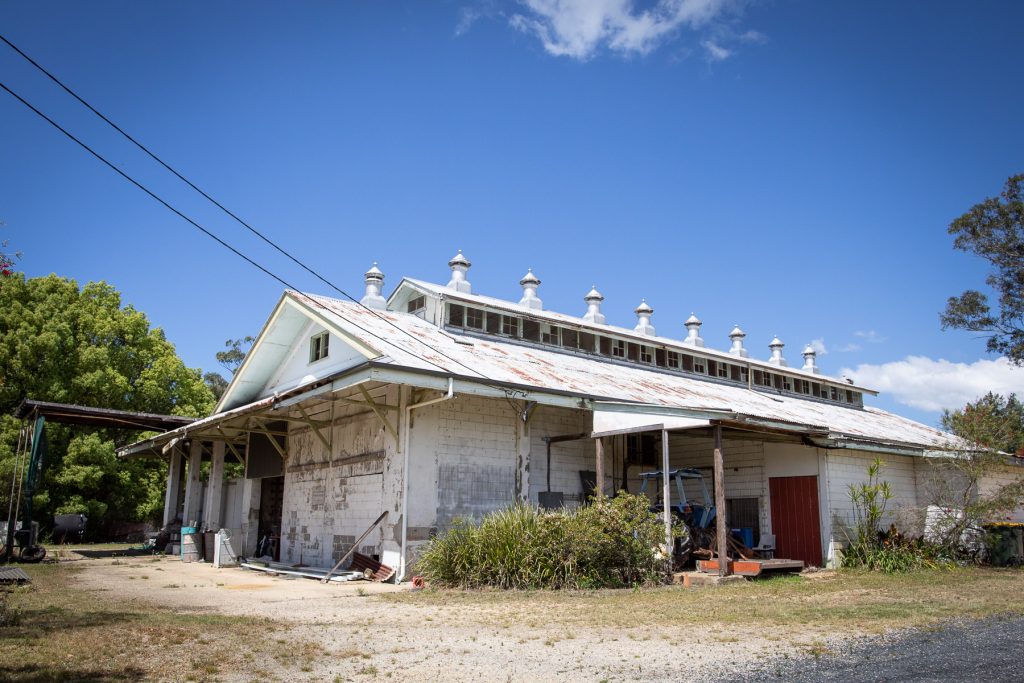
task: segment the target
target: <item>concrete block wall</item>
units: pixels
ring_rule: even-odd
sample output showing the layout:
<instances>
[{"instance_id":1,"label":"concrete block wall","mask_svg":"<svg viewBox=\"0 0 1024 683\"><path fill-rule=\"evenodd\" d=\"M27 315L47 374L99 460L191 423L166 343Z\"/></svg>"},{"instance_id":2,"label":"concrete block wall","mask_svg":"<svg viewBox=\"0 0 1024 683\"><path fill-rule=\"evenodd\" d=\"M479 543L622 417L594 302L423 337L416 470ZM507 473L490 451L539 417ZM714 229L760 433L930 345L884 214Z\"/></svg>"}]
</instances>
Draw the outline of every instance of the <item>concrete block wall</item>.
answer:
<instances>
[{"instance_id":1,"label":"concrete block wall","mask_svg":"<svg viewBox=\"0 0 1024 683\"><path fill-rule=\"evenodd\" d=\"M516 500L516 474L517 458L516 441L517 419L515 411L507 401L469 396L458 396L452 400L436 405L438 434L436 444L437 488L436 524L443 529L458 517L477 518L491 511L509 506Z\"/></svg>"},{"instance_id":2,"label":"concrete block wall","mask_svg":"<svg viewBox=\"0 0 1024 683\"><path fill-rule=\"evenodd\" d=\"M330 452L310 428L299 423L289 425L288 459L285 465L281 558L283 562L299 562L316 567L331 567L386 508L395 508L394 491L385 496L385 471L392 467L396 449L394 440L374 413L364 412L346 416L343 411L352 412L352 408L338 402L334 408L343 417L335 417L329 440ZM388 526L378 529L367 538L358 550L366 555L381 555L384 546L383 542L398 519L398 515L390 515ZM318 420L330 420L331 411L322 409L314 418ZM397 401L397 390L379 400Z\"/></svg>"}]
</instances>

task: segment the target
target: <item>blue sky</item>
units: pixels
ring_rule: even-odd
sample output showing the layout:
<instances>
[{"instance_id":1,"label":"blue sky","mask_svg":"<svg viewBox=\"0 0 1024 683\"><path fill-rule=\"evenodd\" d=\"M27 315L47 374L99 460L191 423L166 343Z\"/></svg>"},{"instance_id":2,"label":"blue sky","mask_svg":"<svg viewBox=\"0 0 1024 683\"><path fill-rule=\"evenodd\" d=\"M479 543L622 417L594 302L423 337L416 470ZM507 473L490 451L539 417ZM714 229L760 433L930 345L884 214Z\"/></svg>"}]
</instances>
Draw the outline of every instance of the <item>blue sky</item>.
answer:
<instances>
[{"instance_id":1,"label":"blue sky","mask_svg":"<svg viewBox=\"0 0 1024 683\"><path fill-rule=\"evenodd\" d=\"M948 296L983 283L985 263L953 250L945 226L976 202L998 193L1007 176L1024 171L1019 35L1024 5L1016 2L844 3L800 1L668 0L658 3L531 0L525 2L291 3L5 3L0 6L0 32L214 196L350 292L359 294L365 269L378 260L392 287L404 275L445 282L448 258L460 247L474 261L469 278L480 293L518 300L518 280L529 266L539 277L546 308L580 315L591 284L603 291L608 322L632 327L641 297L655 308L653 320L662 335L684 337L683 320L696 311L708 345L726 349L731 325L741 324L753 355L766 358L771 337L779 334L794 365L804 344L818 339L825 350L818 363L829 375L846 371L886 392L874 404L934 424L941 406L958 406L987 388L1024 391L1024 375L985 353L983 338L939 329L938 314ZM166 331L189 366L215 369L214 354L227 338L256 334L281 290L280 285L241 262L92 159L5 94L0 93L0 221L27 274L106 280ZM1 44L0 79L167 199L301 288L326 291L145 158Z\"/></svg>"}]
</instances>

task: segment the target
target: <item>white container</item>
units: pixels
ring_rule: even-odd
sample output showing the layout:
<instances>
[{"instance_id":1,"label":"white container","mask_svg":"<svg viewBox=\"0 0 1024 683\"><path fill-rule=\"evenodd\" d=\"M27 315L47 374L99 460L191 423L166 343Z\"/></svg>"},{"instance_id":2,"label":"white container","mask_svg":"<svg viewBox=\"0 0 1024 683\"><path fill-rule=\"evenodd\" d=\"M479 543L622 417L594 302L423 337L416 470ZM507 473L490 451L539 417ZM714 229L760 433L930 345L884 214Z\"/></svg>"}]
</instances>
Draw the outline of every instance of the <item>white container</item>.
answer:
<instances>
[{"instance_id":1,"label":"white container","mask_svg":"<svg viewBox=\"0 0 1024 683\"><path fill-rule=\"evenodd\" d=\"M213 566L216 568L234 566L238 565L237 553L233 545L233 535L232 530L226 529L222 529L215 534L215 539L213 555Z\"/></svg>"}]
</instances>

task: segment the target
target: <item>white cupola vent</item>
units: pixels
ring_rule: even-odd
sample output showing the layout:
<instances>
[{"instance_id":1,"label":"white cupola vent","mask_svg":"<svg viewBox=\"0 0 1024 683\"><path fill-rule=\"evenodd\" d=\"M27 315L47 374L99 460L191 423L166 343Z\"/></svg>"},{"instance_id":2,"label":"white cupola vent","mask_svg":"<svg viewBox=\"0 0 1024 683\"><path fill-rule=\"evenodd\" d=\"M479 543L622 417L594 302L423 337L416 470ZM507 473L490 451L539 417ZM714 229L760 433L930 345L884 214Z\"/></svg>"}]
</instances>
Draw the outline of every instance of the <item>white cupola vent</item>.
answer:
<instances>
[{"instance_id":1,"label":"white cupola vent","mask_svg":"<svg viewBox=\"0 0 1024 683\"><path fill-rule=\"evenodd\" d=\"M779 366L784 367L788 365L782 354L782 351L784 344L776 335L769 345L771 351L771 355L768 362Z\"/></svg>"},{"instance_id":2,"label":"white cupola vent","mask_svg":"<svg viewBox=\"0 0 1024 683\"><path fill-rule=\"evenodd\" d=\"M537 287L541 284L541 280L532 273L532 269L528 269L527 273L523 277L520 281L523 291L523 296L520 301L519 304L528 308L538 310L542 310L543 306L543 302L537 295Z\"/></svg>"},{"instance_id":3,"label":"white cupola vent","mask_svg":"<svg viewBox=\"0 0 1024 683\"><path fill-rule=\"evenodd\" d=\"M746 334L738 325L733 328L729 335L731 342L731 347L728 353L741 357L747 357L748 353L742 344Z\"/></svg>"},{"instance_id":4,"label":"white cupola vent","mask_svg":"<svg viewBox=\"0 0 1024 683\"><path fill-rule=\"evenodd\" d=\"M359 302L367 308L379 310L386 310L386 301L382 294L384 278L384 273L378 267L375 261L372 266L364 275L365 285L365 295Z\"/></svg>"},{"instance_id":5,"label":"white cupola vent","mask_svg":"<svg viewBox=\"0 0 1024 683\"><path fill-rule=\"evenodd\" d=\"M802 368L805 372L818 373L819 369L816 364L816 352L812 345L808 344L804 349L802 353L804 360L804 364Z\"/></svg>"},{"instance_id":6,"label":"white cupola vent","mask_svg":"<svg viewBox=\"0 0 1024 683\"><path fill-rule=\"evenodd\" d=\"M599 324L604 324L606 320L605 315L599 310L604 298L596 289L596 284L587 294L584 299L588 306L588 310L583 317L583 321Z\"/></svg>"},{"instance_id":7,"label":"white cupola vent","mask_svg":"<svg viewBox=\"0 0 1024 683\"><path fill-rule=\"evenodd\" d=\"M700 336L700 330L702 323L692 312L691 316L686 320L684 324L687 330L687 336L682 343L699 347L704 347L704 341Z\"/></svg>"},{"instance_id":8,"label":"white cupola vent","mask_svg":"<svg viewBox=\"0 0 1024 683\"><path fill-rule=\"evenodd\" d=\"M467 272L471 265L471 263L463 254L461 249L448 263L452 273L451 279L447 286L450 289L463 293L471 293L471 284L466 278Z\"/></svg>"},{"instance_id":9,"label":"white cupola vent","mask_svg":"<svg viewBox=\"0 0 1024 683\"><path fill-rule=\"evenodd\" d=\"M651 323L650 318L654 311L643 299L635 310L638 320L637 324L633 331L650 336L656 336L655 328Z\"/></svg>"}]
</instances>

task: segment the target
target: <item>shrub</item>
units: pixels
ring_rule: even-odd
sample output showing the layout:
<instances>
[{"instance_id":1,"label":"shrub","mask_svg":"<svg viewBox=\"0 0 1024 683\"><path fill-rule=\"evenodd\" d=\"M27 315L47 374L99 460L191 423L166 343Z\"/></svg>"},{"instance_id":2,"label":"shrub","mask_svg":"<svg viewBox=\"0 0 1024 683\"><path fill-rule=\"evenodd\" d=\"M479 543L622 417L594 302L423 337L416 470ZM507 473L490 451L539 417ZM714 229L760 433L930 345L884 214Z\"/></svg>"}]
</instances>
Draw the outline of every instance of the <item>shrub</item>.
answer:
<instances>
[{"instance_id":1,"label":"shrub","mask_svg":"<svg viewBox=\"0 0 1024 683\"><path fill-rule=\"evenodd\" d=\"M436 586L470 588L490 587L508 589L573 589L630 586L660 582L665 563L656 550L664 541L664 531L658 517L649 510L649 500L645 497L622 493L614 498L573 510L544 511L530 505L520 504L488 514L479 521L457 520L451 528L431 541L417 560L416 570Z\"/></svg>"}]
</instances>

